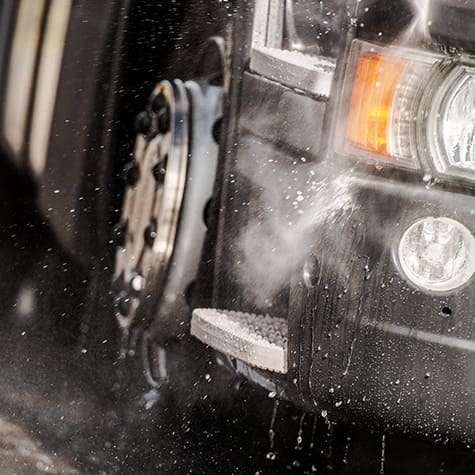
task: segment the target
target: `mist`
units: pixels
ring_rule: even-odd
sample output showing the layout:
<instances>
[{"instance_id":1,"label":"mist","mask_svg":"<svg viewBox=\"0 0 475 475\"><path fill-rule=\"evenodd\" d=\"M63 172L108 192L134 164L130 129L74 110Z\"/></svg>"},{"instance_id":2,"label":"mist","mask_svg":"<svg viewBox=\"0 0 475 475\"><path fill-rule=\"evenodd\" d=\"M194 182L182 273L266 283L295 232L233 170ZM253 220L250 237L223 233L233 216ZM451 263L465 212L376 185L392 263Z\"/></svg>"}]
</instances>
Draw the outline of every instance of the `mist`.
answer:
<instances>
[{"instance_id":1,"label":"mist","mask_svg":"<svg viewBox=\"0 0 475 475\"><path fill-rule=\"evenodd\" d=\"M238 161L238 172L251 181L253 186L260 190L259 202L262 212L252 218L237 237L236 245L238 256L237 276L240 282L245 288L249 300L259 307L271 307L273 297L289 283L293 272L302 269L318 237L313 230L325 223L331 224L343 216L347 216L354 205L350 191L351 175L350 171L342 171L326 163L307 162L305 157L296 160L272 147L258 144L258 166L249 146L246 150L251 154L248 160ZM255 154L256 143L251 147Z\"/></svg>"}]
</instances>

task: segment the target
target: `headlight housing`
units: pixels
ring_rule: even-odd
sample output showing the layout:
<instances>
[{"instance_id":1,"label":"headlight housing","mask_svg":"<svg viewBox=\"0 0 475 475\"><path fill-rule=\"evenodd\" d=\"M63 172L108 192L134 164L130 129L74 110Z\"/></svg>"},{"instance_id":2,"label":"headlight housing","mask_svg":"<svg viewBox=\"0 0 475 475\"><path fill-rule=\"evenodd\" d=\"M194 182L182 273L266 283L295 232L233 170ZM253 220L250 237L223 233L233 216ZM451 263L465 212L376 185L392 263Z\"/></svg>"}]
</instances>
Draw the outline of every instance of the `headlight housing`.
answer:
<instances>
[{"instance_id":1,"label":"headlight housing","mask_svg":"<svg viewBox=\"0 0 475 475\"><path fill-rule=\"evenodd\" d=\"M475 68L469 65L469 59L454 57L394 46L384 47L355 39L352 48L345 81L340 117L344 132L338 139L337 149L344 154L361 160L417 170L440 179L454 178L475 181Z\"/></svg>"}]
</instances>

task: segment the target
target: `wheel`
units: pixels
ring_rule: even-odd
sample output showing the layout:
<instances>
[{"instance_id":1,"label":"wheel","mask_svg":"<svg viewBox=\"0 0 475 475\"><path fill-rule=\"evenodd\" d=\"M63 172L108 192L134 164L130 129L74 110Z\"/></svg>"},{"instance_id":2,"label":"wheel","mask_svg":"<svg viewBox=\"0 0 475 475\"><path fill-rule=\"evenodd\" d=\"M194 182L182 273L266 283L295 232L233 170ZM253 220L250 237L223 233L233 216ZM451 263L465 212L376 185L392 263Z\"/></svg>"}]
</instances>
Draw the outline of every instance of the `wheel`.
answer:
<instances>
[{"instance_id":1,"label":"wheel","mask_svg":"<svg viewBox=\"0 0 475 475\"><path fill-rule=\"evenodd\" d=\"M222 114L223 39L211 38L203 47L202 66L197 72L194 80L183 82L177 79L158 83L151 94L144 110L137 116L136 127L137 133L132 161L125 165L124 176L126 187L120 220L114 228L114 241L117 247L116 252L113 285L115 314L121 328L125 331L139 327L157 339L183 336L188 333L190 312L186 295L196 276L206 232L206 227L203 217L206 205L212 195L217 166L218 146L215 140L217 123Z\"/></svg>"}]
</instances>

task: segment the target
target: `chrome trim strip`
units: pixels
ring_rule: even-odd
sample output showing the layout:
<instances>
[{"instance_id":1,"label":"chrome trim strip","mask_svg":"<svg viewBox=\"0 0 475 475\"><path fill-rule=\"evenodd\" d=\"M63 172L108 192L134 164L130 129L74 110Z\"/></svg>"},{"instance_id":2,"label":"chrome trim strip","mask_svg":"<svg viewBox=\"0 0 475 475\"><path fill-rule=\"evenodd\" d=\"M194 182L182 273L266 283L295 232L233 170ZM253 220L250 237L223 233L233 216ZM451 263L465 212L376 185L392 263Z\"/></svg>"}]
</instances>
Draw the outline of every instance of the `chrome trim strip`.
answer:
<instances>
[{"instance_id":1,"label":"chrome trim strip","mask_svg":"<svg viewBox=\"0 0 475 475\"><path fill-rule=\"evenodd\" d=\"M475 352L475 341L463 339L446 335L433 333L418 329L402 326L387 322L371 320L367 318L363 318L361 324L367 327L372 327L387 333L408 338L427 343L427 344L440 345L463 351Z\"/></svg>"},{"instance_id":2,"label":"chrome trim strip","mask_svg":"<svg viewBox=\"0 0 475 475\"><path fill-rule=\"evenodd\" d=\"M51 0L48 16L47 25L41 53L41 60L39 68L35 94L29 147L31 166L34 172L38 175L42 174L46 165L49 141L54 112L66 37L72 6L72 0Z\"/></svg>"}]
</instances>

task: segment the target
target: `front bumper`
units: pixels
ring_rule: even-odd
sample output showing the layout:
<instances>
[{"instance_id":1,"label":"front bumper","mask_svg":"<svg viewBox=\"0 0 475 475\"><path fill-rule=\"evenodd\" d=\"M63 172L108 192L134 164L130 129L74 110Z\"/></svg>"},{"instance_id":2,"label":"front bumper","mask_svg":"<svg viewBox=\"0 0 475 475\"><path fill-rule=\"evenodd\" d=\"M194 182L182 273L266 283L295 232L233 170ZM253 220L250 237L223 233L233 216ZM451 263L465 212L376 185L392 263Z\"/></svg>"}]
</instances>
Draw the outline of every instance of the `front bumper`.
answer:
<instances>
[{"instance_id":1,"label":"front bumper","mask_svg":"<svg viewBox=\"0 0 475 475\"><path fill-rule=\"evenodd\" d=\"M231 118L236 127L229 131L230 148L223 177L219 243L215 273L214 307L274 315L288 319L289 328L288 371L285 382L269 373L265 375L281 387L280 392L306 410L323 413L334 419L349 418L362 422L433 437L439 440L454 439L470 443L475 439L475 422L472 399L475 388L473 324L475 293L473 283L447 295L435 295L418 290L405 280L394 257L394 251L404 231L421 217L444 216L459 220L474 233L475 197L434 188L428 189L419 182L345 161L336 155L322 161L322 148L328 104L324 98L313 98L252 73L245 73L241 83L240 100ZM299 191L306 201L312 194L313 205L294 206ZM313 189L309 177L318 183Z\"/></svg>"}]
</instances>

